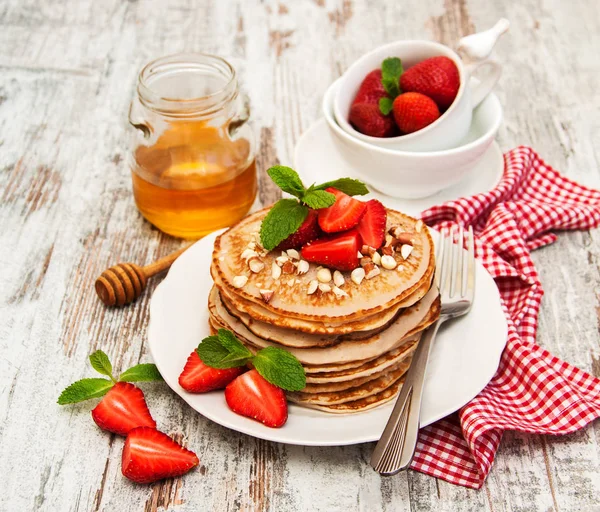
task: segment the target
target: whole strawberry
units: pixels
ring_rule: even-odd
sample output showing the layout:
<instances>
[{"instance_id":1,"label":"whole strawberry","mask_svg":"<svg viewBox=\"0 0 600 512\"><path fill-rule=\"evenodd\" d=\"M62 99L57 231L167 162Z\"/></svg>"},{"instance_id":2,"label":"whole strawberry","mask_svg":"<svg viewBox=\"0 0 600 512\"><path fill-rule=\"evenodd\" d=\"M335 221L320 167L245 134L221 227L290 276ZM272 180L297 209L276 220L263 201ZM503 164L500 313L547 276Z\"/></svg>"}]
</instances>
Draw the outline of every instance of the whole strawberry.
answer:
<instances>
[{"instance_id":1,"label":"whole strawberry","mask_svg":"<svg viewBox=\"0 0 600 512\"><path fill-rule=\"evenodd\" d=\"M393 107L394 118L399 129L406 134L418 131L432 123L440 117L440 112L435 102L430 98L422 94L414 92L408 92L400 95L394 100Z\"/></svg>"},{"instance_id":2,"label":"whole strawberry","mask_svg":"<svg viewBox=\"0 0 600 512\"><path fill-rule=\"evenodd\" d=\"M455 63L447 57L441 56L429 58L413 66L402 74L400 78L400 87L403 92L415 92L423 94L434 100L441 111L446 110L452 103L456 97L460 84L459 72Z\"/></svg>"},{"instance_id":3,"label":"whole strawberry","mask_svg":"<svg viewBox=\"0 0 600 512\"><path fill-rule=\"evenodd\" d=\"M390 115L384 115L381 111L378 103L358 103L351 106L349 117L349 121L352 126L361 133L373 137L388 137L398 135L394 121Z\"/></svg>"},{"instance_id":4,"label":"whole strawberry","mask_svg":"<svg viewBox=\"0 0 600 512\"><path fill-rule=\"evenodd\" d=\"M367 74L363 80L353 101L353 105L361 103L378 104L380 99L387 96L387 94L382 81L382 69L376 69Z\"/></svg>"}]
</instances>

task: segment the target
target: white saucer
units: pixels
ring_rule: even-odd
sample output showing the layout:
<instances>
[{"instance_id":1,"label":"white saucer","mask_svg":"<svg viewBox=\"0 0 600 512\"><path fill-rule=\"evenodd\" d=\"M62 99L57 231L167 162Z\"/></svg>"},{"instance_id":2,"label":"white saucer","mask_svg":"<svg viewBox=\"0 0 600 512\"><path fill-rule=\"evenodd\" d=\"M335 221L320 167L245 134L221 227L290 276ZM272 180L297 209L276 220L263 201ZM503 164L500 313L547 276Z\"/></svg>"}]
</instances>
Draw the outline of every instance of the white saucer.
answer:
<instances>
[{"instance_id":1,"label":"white saucer","mask_svg":"<svg viewBox=\"0 0 600 512\"><path fill-rule=\"evenodd\" d=\"M426 198L414 199L402 199L388 196L371 188L372 192L364 198L377 198L387 206L411 215L415 215L432 206L441 204L447 201L492 190L500 182L504 169L504 163L503 156L498 144L494 141L474 169L459 183ZM343 177L355 177L356 173L339 154L328 127L324 119L320 119L307 130L303 134L296 145L294 155L294 168L300 175L306 186L315 183L320 183Z\"/></svg>"}]
</instances>

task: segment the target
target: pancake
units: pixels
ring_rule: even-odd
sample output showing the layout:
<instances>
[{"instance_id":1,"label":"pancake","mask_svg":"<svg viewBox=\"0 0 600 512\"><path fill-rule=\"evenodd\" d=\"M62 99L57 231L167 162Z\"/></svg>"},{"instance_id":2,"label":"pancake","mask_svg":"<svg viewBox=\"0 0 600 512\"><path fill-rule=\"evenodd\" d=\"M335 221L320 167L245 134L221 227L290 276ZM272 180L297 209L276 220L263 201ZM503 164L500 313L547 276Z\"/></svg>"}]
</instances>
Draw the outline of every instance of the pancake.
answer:
<instances>
[{"instance_id":1,"label":"pancake","mask_svg":"<svg viewBox=\"0 0 600 512\"><path fill-rule=\"evenodd\" d=\"M434 269L433 242L426 226L417 233L415 227L417 220L401 213L387 209L387 227L398 226L404 231L412 233L412 252L406 260L395 254L396 260L400 262L401 270L383 270L380 275L356 285L349 278L349 273L343 273L346 280L343 290L349 295L340 299L334 293L314 294L310 295L306 293L309 282L316 278L316 265L311 265L307 273L300 276L293 276L294 284L289 287L287 276L283 275L278 279L273 279L270 271L272 264L281 253L272 251L260 257L266 267L259 273L250 273L247 263L241 256L248 244L254 242L263 218L268 213L268 208L247 217L218 237L215 242L211 269L211 273L216 284L230 298L235 297L257 305L275 314L272 320L262 320L272 324L277 318L292 318L337 325L349 321L354 321L387 310L409 297L422 287L425 282L430 282ZM235 276L246 276L249 281L241 288L236 288L233 283ZM267 304L262 299L259 289L268 289L275 293ZM236 303L238 309L243 309Z\"/></svg>"},{"instance_id":2,"label":"pancake","mask_svg":"<svg viewBox=\"0 0 600 512\"><path fill-rule=\"evenodd\" d=\"M384 331L366 340L360 340L344 341L330 347L304 348L286 347L286 349L297 357L301 363L315 365L336 364L359 360L364 360L379 356L402 345L403 341L414 331L418 332L434 321L439 314L439 295L436 287L432 287L423 299L409 308L394 322ZM256 348L263 348L267 346L278 346L278 344L259 338L246 328L244 324L228 313L221 301L218 291L213 287L209 299L209 312L212 320L234 332L242 341Z\"/></svg>"}]
</instances>

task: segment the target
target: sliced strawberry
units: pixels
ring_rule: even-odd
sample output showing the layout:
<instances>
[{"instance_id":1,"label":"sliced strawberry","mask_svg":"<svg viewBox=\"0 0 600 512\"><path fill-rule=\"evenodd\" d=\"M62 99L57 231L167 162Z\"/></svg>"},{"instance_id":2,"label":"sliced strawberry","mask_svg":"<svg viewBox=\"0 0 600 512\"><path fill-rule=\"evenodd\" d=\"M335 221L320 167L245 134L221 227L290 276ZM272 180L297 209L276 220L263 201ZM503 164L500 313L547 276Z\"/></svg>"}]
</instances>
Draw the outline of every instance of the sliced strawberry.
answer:
<instances>
[{"instance_id":1,"label":"sliced strawberry","mask_svg":"<svg viewBox=\"0 0 600 512\"><path fill-rule=\"evenodd\" d=\"M96 424L102 429L121 435L127 435L129 431L134 428L142 426L155 428L156 424L151 415L148 408L142 391L131 383L123 382L117 382L108 392L99 403L92 411L92 416Z\"/></svg>"},{"instance_id":2,"label":"sliced strawberry","mask_svg":"<svg viewBox=\"0 0 600 512\"><path fill-rule=\"evenodd\" d=\"M323 265L327 267L344 271L349 271L359 267L358 253L362 243L361 237L355 229L348 232L314 241L306 245L301 252L302 256L305 260Z\"/></svg>"},{"instance_id":3,"label":"sliced strawberry","mask_svg":"<svg viewBox=\"0 0 600 512\"><path fill-rule=\"evenodd\" d=\"M219 389L223 389L240 374L247 370L246 366L226 369L218 369L210 367L204 364L195 350L190 355L182 372L179 378L179 383L186 391L194 393L201 393Z\"/></svg>"},{"instance_id":4,"label":"sliced strawberry","mask_svg":"<svg viewBox=\"0 0 600 512\"><path fill-rule=\"evenodd\" d=\"M181 476L200 463L195 453L178 444L167 435L152 428L146 427L139 427L130 431L123 448L122 457L122 472L125 477L139 483L149 483L166 478Z\"/></svg>"},{"instance_id":5,"label":"sliced strawberry","mask_svg":"<svg viewBox=\"0 0 600 512\"><path fill-rule=\"evenodd\" d=\"M377 200L373 199L366 203L366 210L357 227L357 230L362 239L362 243L377 249L382 245L385 238L385 231L387 219L387 215L385 207Z\"/></svg>"},{"instance_id":6,"label":"sliced strawberry","mask_svg":"<svg viewBox=\"0 0 600 512\"><path fill-rule=\"evenodd\" d=\"M324 232L331 233L345 231L357 225L359 221L366 209L366 204L333 188L327 188L326 191L336 195L336 202L330 207L319 210L318 219L319 225Z\"/></svg>"},{"instance_id":7,"label":"sliced strawberry","mask_svg":"<svg viewBox=\"0 0 600 512\"><path fill-rule=\"evenodd\" d=\"M294 249L299 248L311 241L316 239L322 234L318 224L318 211L316 210L310 209L306 218L298 230L280 243L277 249L281 250Z\"/></svg>"},{"instance_id":8,"label":"sliced strawberry","mask_svg":"<svg viewBox=\"0 0 600 512\"><path fill-rule=\"evenodd\" d=\"M288 415L286 398L282 389L266 381L254 368L238 377L225 388L225 397L228 405L233 412L256 420L270 427L281 427L286 423Z\"/></svg>"}]
</instances>

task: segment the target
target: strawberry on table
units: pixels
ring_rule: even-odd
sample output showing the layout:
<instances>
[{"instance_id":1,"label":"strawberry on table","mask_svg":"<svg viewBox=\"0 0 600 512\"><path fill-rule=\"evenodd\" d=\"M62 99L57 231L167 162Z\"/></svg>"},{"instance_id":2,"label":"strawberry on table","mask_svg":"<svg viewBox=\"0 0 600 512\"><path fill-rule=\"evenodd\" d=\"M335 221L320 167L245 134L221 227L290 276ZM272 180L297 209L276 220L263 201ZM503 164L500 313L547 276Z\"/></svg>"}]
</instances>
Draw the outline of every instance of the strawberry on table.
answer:
<instances>
[{"instance_id":1,"label":"strawberry on table","mask_svg":"<svg viewBox=\"0 0 600 512\"><path fill-rule=\"evenodd\" d=\"M421 93L411 92L407 92L399 95L394 101L393 108L394 118L400 130L405 133L412 133L422 129L432 123L440 117L440 112L435 102L430 98Z\"/></svg>"},{"instance_id":2,"label":"strawberry on table","mask_svg":"<svg viewBox=\"0 0 600 512\"><path fill-rule=\"evenodd\" d=\"M398 135L396 127L393 118L389 115L384 115L381 111L378 103L356 103L351 106L349 117L349 122L356 130L365 135L376 137L389 137Z\"/></svg>"},{"instance_id":3,"label":"strawberry on table","mask_svg":"<svg viewBox=\"0 0 600 512\"><path fill-rule=\"evenodd\" d=\"M387 217L386 210L382 203L375 199L366 202L366 210L357 227L357 231L362 239L362 243L377 249L382 245L385 238L385 232Z\"/></svg>"},{"instance_id":4,"label":"strawberry on table","mask_svg":"<svg viewBox=\"0 0 600 512\"><path fill-rule=\"evenodd\" d=\"M321 233L318 223L318 210L310 209L304 222L296 232L289 236L277 246L278 250L296 249L301 247L307 243L318 238Z\"/></svg>"},{"instance_id":5,"label":"strawberry on table","mask_svg":"<svg viewBox=\"0 0 600 512\"><path fill-rule=\"evenodd\" d=\"M226 401L231 410L236 413L253 419L262 423L267 426L276 428L282 426L286 423L288 415L286 397L282 389L270 383L259 374L257 370L253 369L241 375L228 385L225 390Z\"/></svg>"},{"instance_id":6,"label":"strawberry on table","mask_svg":"<svg viewBox=\"0 0 600 512\"><path fill-rule=\"evenodd\" d=\"M434 100L441 111L446 110L452 103L456 97L460 86L460 78L458 69L456 65L450 58L443 56L439 56L426 59L413 66L402 74L400 78L400 87L403 92L417 92L425 95Z\"/></svg>"},{"instance_id":7,"label":"strawberry on table","mask_svg":"<svg viewBox=\"0 0 600 512\"><path fill-rule=\"evenodd\" d=\"M302 257L307 261L327 266L327 267L343 271L351 271L359 266L358 252L362 246L362 241L359 233L355 230L314 241L306 245L301 251Z\"/></svg>"},{"instance_id":8,"label":"strawberry on table","mask_svg":"<svg viewBox=\"0 0 600 512\"><path fill-rule=\"evenodd\" d=\"M324 232L331 233L345 231L357 225L359 221L366 209L366 204L334 188L327 188L326 191L336 196L336 201L332 206L320 210L318 217L319 225Z\"/></svg>"},{"instance_id":9,"label":"strawberry on table","mask_svg":"<svg viewBox=\"0 0 600 512\"><path fill-rule=\"evenodd\" d=\"M129 479L138 483L149 483L166 478L181 476L200 463L196 454L177 443L167 435L152 428L146 427L139 427L130 431L125 442L122 454L122 474Z\"/></svg>"},{"instance_id":10,"label":"strawberry on table","mask_svg":"<svg viewBox=\"0 0 600 512\"><path fill-rule=\"evenodd\" d=\"M194 393L202 393L218 389L223 389L233 380L247 369L245 366L222 369L213 368L204 364L195 349L190 355L182 372L179 378L179 383L186 391Z\"/></svg>"}]
</instances>

